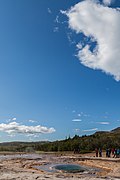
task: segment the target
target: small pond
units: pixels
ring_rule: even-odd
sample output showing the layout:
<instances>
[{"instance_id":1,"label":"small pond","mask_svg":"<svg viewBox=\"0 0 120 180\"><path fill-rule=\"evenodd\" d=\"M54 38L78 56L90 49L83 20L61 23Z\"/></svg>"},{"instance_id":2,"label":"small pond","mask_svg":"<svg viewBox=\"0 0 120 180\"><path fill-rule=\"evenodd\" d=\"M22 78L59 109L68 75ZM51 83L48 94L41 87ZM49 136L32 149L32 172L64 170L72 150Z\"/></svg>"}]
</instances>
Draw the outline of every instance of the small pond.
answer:
<instances>
[{"instance_id":1,"label":"small pond","mask_svg":"<svg viewBox=\"0 0 120 180\"><path fill-rule=\"evenodd\" d=\"M71 164L62 164L58 165L52 166L54 167L52 168L63 172L72 173L84 172L86 169L83 167L79 165Z\"/></svg>"},{"instance_id":2,"label":"small pond","mask_svg":"<svg viewBox=\"0 0 120 180\"><path fill-rule=\"evenodd\" d=\"M39 165L41 166L37 165L33 166L33 168L36 168L34 169L50 172L56 172L71 173L75 173L90 174L95 174L96 170L97 171L99 170L95 168L89 168L85 166L81 166L76 164L55 164L47 163L49 164Z\"/></svg>"}]
</instances>

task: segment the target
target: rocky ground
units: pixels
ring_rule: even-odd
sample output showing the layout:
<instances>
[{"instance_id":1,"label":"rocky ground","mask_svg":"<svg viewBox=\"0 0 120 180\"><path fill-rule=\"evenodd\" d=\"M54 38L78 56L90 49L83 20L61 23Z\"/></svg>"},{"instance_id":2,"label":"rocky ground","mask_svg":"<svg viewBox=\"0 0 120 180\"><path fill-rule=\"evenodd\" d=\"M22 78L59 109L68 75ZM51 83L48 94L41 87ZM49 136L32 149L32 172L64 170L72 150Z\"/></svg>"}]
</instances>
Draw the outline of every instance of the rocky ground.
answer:
<instances>
[{"instance_id":1,"label":"rocky ground","mask_svg":"<svg viewBox=\"0 0 120 180\"><path fill-rule=\"evenodd\" d=\"M82 179L85 180L96 180L111 179L120 180L120 159L108 158L110 159L104 158L96 158L91 154L85 156L83 155L57 155L53 154L45 155L43 153L43 155L39 157L33 158L33 156L29 156L28 158L21 157L7 158L7 157L0 160L0 180L37 180L35 179L42 180L48 179L51 180L61 180L59 179L74 180ZM97 171L93 171L89 173L71 173L55 172L49 171L49 168L51 164L57 164L55 163L60 163L64 164L71 163L78 164L86 166L90 168L98 168ZM44 169L38 169L34 168L35 166L44 167L48 167L48 170Z\"/></svg>"}]
</instances>

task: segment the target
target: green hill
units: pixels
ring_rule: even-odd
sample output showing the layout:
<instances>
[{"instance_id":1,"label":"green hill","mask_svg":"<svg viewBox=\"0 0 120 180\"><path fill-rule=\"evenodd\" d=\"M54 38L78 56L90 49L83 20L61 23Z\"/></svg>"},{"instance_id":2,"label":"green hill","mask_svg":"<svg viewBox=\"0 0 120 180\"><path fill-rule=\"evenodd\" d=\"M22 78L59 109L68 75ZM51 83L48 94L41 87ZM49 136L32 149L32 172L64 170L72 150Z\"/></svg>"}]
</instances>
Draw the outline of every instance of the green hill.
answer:
<instances>
[{"instance_id":1,"label":"green hill","mask_svg":"<svg viewBox=\"0 0 120 180\"><path fill-rule=\"evenodd\" d=\"M100 131L88 136L85 135L81 137L77 135L76 135L72 138L68 137L70 138L63 140L59 141L51 142L45 144L40 147L40 150L49 151L79 151L80 149L80 152L90 152L94 150L96 149L94 148L100 148L104 149L109 148L120 148L120 127L117 128L111 131Z\"/></svg>"}]
</instances>

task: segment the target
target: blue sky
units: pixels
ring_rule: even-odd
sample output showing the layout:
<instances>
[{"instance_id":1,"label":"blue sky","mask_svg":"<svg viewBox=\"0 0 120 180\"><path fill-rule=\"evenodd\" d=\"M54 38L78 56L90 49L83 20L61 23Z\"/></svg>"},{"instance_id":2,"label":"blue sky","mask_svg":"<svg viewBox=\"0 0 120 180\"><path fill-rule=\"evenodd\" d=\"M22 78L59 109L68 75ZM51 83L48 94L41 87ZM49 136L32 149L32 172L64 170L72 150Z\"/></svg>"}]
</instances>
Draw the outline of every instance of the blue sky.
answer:
<instances>
[{"instance_id":1,"label":"blue sky","mask_svg":"<svg viewBox=\"0 0 120 180\"><path fill-rule=\"evenodd\" d=\"M100 130L110 130L120 126L120 113L119 109L120 105L120 57L117 52L119 52L120 48L119 42L120 38L119 33L120 25L118 21L120 14L116 7L120 7L120 1L111 2L110 0L102 2L84 1L72 0L59 0L55 1L51 0L1 0L0 3L0 86L0 136L1 142L6 141L24 140L29 141L50 140L63 139L67 136L90 134ZM94 23L89 31L85 31L88 29L87 24L87 16L84 23L85 18L78 20L77 16L81 17L77 10L83 6L83 15L84 9L91 2L91 9L95 4L95 14L98 7L104 12L108 12L107 17L105 30L101 31L104 15L99 24L94 20L88 22ZM92 57L85 48L87 44L94 50L98 45L97 54L93 54L100 63L89 63ZM111 39L104 37L105 32L109 29L109 18L112 25L110 32L114 35ZM93 25L99 27L100 33L95 34ZM74 7L75 15L70 12L70 7ZM81 55L82 50L85 50L87 57ZM114 19L110 19L112 12ZM104 43L106 51L102 49ZM101 42L102 36L105 43ZM111 46L106 46L109 41ZM104 63L99 57L103 57ZM79 4L77 8L75 6L78 2ZM75 18L72 23L71 18ZM84 30L80 23L84 25Z\"/></svg>"}]
</instances>

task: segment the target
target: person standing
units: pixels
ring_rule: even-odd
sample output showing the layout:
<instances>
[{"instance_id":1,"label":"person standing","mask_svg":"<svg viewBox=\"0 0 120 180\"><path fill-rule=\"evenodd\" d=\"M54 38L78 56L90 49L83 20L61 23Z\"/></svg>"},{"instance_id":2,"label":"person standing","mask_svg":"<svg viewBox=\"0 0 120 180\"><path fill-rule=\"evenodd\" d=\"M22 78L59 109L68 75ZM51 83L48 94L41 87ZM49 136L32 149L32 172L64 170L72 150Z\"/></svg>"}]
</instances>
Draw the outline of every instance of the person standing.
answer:
<instances>
[{"instance_id":1,"label":"person standing","mask_svg":"<svg viewBox=\"0 0 120 180\"><path fill-rule=\"evenodd\" d=\"M96 157L98 157L98 148L95 149Z\"/></svg>"},{"instance_id":2,"label":"person standing","mask_svg":"<svg viewBox=\"0 0 120 180\"><path fill-rule=\"evenodd\" d=\"M102 150L103 149L99 148L99 157L102 157Z\"/></svg>"},{"instance_id":3,"label":"person standing","mask_svg":"<svg viewBox=\"0 0 120 180\"><path fill-rule=\"evenodd\" d=\"M106 152L106 157L108 157L109 149L107 147Z\"/></svg>"}]
</instances>

